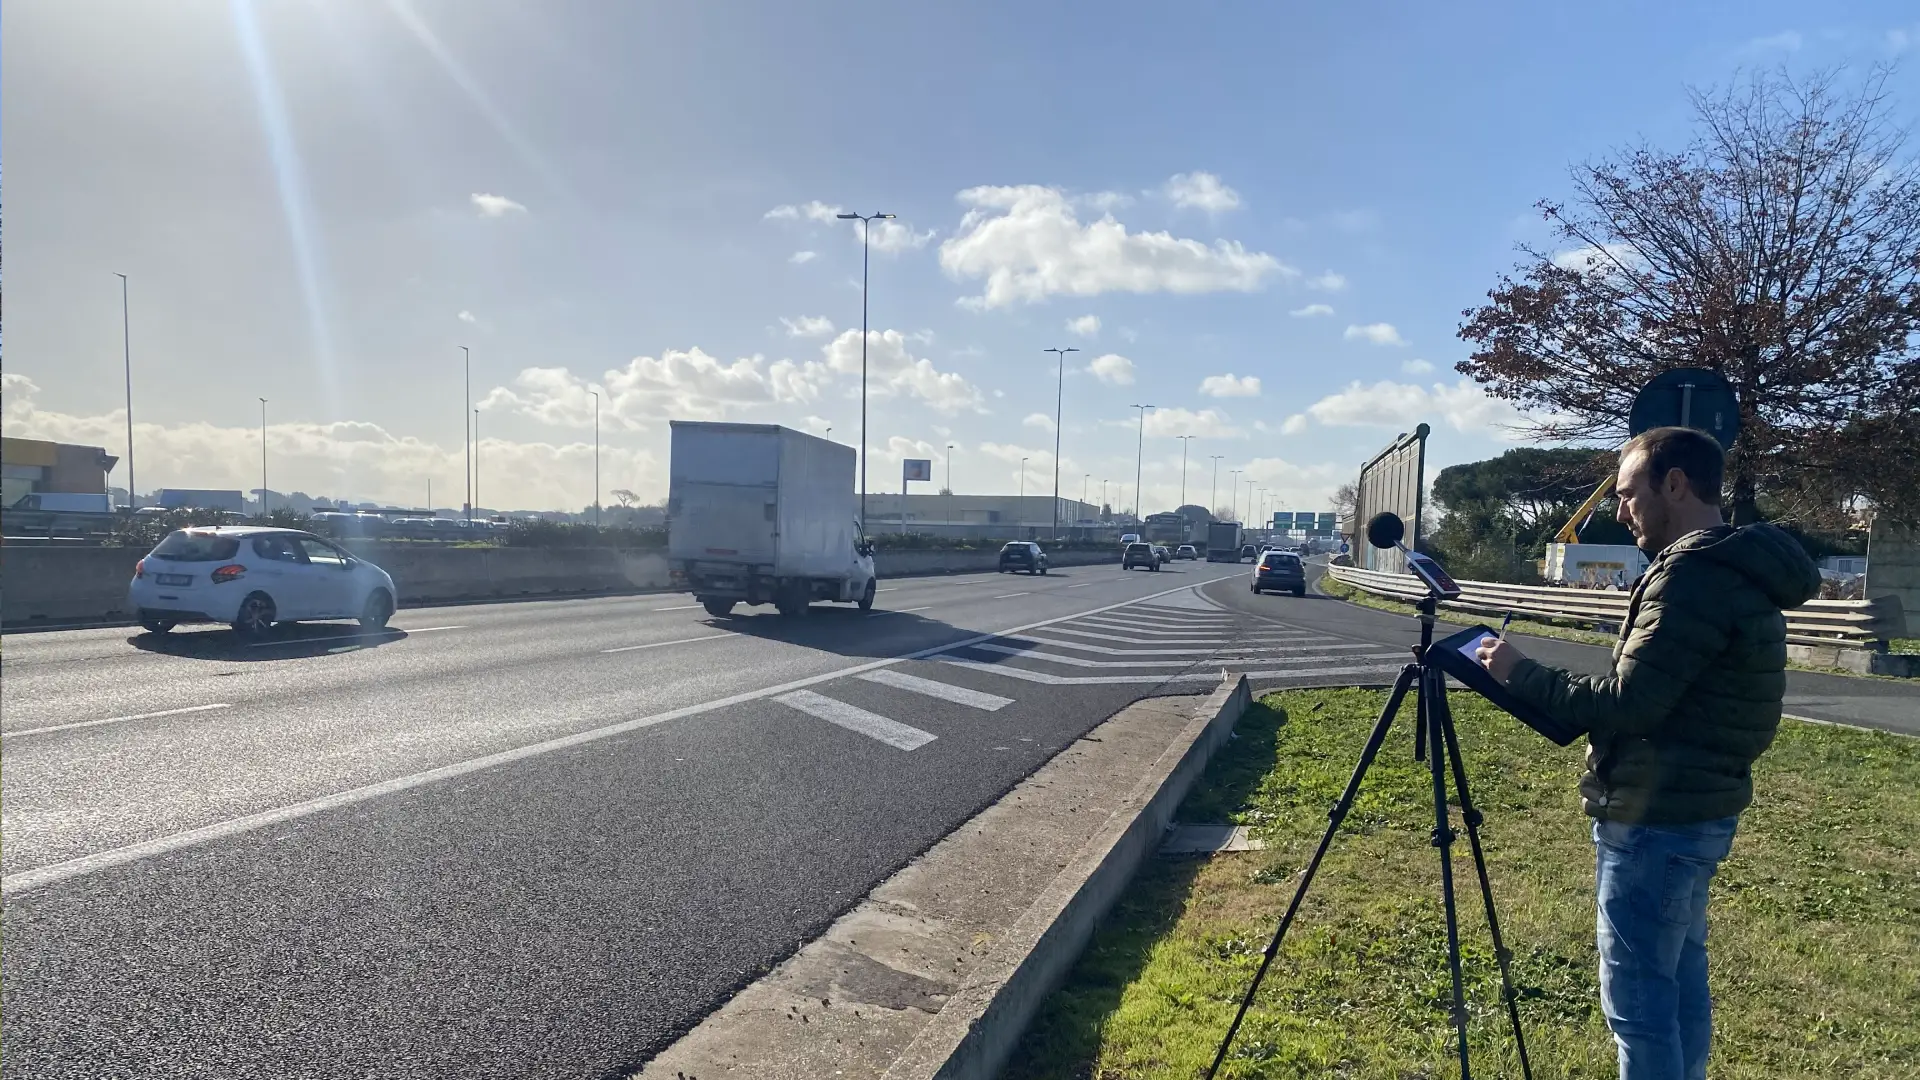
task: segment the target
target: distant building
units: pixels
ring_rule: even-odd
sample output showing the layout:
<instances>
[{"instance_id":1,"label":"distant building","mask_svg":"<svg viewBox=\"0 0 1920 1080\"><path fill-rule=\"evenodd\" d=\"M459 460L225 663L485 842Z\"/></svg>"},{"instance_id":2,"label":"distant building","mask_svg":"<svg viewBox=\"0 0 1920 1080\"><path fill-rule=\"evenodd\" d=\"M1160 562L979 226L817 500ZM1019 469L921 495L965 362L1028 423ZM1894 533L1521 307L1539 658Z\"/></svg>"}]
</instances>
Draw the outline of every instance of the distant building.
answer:
<instances>
[{"instance_id":1,"label":"distant building","mask_svg":"<svg viewBox=\"0 0 1920 1080\"><path fill-rule=\"evenodd\" d=\"M0 438L0 505L12 506L31 493L107 494L106 478L119 459L100 447L15 438Z\"/></svg>"},{"instance_id":2,"label":"distant building","mask_svg":"<svg viewBox=\"0 0 1920 1080\"><path fill-rule=\"evenodd\" d=\"M152 504L171 509L192 508L244 512L246 508L246 497L241 490L205 489L180 489L164 488L156 492Z\"/></svg>"}]
</instances>

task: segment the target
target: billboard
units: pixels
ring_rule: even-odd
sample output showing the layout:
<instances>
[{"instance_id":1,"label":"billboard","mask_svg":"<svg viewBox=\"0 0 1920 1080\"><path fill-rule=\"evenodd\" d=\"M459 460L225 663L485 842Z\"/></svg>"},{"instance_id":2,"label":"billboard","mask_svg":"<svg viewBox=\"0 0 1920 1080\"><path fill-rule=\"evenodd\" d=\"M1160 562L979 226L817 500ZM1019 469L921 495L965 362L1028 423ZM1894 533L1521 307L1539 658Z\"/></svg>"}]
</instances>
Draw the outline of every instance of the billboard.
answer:
<instances>
[{"instance_id":1,"label":"billboard","mask_svg":"<svg viewBox=\"0 0 1920 1080\"><path fill-rule=\"evenodd\" d=\"M919 481L926 482L931 481L932 463L931 459L904 459L903 464L903 482L910 481Z\"/></svg>"},{"instance_id":2,"label":"billboard","mask_svg":"<svg viewBox=\"0 0 1920 1080\"><path fill-rule=\"evenodd\" d=\"M1422 530L1425 443L1431 429L1423 422L1410 433L1404 433L1362 467L1358 482L1355 505L1353 553L1355 565L1384 572L1406 573L1405 558L1398 549L1378 549L1365 542L1366 523L1377 513L1392 512L1405 522L1407 546L1415 549Z\"/></svg>"}]
</instances>

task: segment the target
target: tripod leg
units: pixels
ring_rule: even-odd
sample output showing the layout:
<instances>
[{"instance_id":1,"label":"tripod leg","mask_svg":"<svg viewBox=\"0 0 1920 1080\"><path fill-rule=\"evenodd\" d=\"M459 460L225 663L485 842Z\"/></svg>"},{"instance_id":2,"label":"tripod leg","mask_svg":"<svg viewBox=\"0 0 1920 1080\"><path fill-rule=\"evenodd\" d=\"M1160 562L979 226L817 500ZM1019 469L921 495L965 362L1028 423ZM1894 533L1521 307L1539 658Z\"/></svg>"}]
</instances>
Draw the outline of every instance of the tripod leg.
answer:
<instances>
[{"instance_id":1,"label":"tripod leg","mask_svg":"<svg viewBox=\"0 0 1920 1080\"><path fill-rule=\"evenodd\" d=\"M1338 828L1352 806L1363 778L1382 745L1402 701L1419 675L1420 667L1410 664L1399 675L1388 700L1371 732L1355 769L1344 791L1329 812L1329 823L1268 946L1206 1075L1207 1080L1215 1077L1264 977L1282 944L1285 935L1296 915Z\"/></svg>"},{"instance_id":2,"label":"tripod leg","mask_svg":"<svg viewBox=\"0 0 1920 1080\"><path fill-rule=\"evenodd\" d=\"M1433 705L1437 715L1439 729L1444 739L1444 751L1450 760L1455 786L1462 811L1501 977L1502 997L1506 1005L1524 1079L1531 1080L1530 1062L1522 1030L1517 1004L1518 997L1511 974L1512 955L1505 945L1497 918L1491 886L1478 830L1483 817L1472 802L1456 730L1441 682L1438 686Z\"/></svg>"},{"instance_id":3,"label":"tripod leg","mask_svg":"<svg viewBox=\"0 0 1920 1080\"><path fill-rule=\"evenodd\" d=\"M1451 845L1455 837L1451 828L1446 789L1446 770L1442 758L1442 737L1438 730L1438 717L1445 706L1440 700L1445 675L1436 668L1421 669L1418 710L1421 723L1429 728L1429 761L1433 787L1435 822L1432 843L1439 851L1452 992L1452 1020L1456 1030L1462 1080L1470 1080L1471 1076L1467 1038L1467 1023L1455 896L1451 868Z\"/></svg>"}]
</instances>

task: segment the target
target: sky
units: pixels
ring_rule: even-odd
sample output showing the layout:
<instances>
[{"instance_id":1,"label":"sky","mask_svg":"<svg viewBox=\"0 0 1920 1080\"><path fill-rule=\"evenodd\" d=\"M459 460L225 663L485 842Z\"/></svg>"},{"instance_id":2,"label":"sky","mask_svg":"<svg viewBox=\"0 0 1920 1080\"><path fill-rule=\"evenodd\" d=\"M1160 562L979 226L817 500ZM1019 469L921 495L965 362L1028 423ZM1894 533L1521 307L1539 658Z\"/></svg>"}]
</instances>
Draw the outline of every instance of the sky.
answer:
<instances>
[{"instance_id":1,"label":"sky","mask_svg":"<svg viewBox=\"0 0 1920 1080\"><path fill-rule=\"evenodd\" d=\"M894 213L870 232L867 410L870 491L898 491L903 457L933 458L936 491L1014 494L1053 490L1056 404L1061 494L1126 507L1165 510L1185 501L1261 508L1315 510L1397 433L1430 423L1429 472L1515 446L1515 414L1452 370L1468 351L1454 331L1527 245L1551 244L1533 204L1569 196L1569 168L1643 141L1678 150L1690 135L1689 87L1715 88L1754 68L1815 69L1907 60L1890 85L1903 121L1920 105L1920 11L1910 3L1276 4L758 2L634 3L621 0L9 0L0 11L0 144L6 184L6 434L98 444L123 457L110 480L127 483L124 349L131 355L136 487L258 487L264 403L269 486L338 498L458 506L464 497L467 428L477 422L481 506L576 510L594 501L594 391L598 392L600 491L665 498L669 419L781 423L855 445L861 436L860 227L835 213Z\"/></svg>"}]
</instances>

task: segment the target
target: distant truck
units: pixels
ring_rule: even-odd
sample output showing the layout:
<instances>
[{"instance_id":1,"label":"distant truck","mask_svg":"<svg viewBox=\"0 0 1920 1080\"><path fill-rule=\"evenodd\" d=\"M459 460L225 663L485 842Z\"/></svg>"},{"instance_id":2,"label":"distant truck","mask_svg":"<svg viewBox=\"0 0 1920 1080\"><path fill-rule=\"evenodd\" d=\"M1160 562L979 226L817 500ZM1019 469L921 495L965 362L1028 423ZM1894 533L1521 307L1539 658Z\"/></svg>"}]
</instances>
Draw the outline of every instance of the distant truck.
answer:
<instances>
[{"instance_id":1,"label":"distant truck","mask_svg":"<svg viewBox=\"0 0 1920 1080\"><path fill-rule=\"evenodd\" d=\"M156 492L150 504L169 509L195 508L239 512L245 512L245 495L239 490L207 489L180 489L164 488Z\"/></svg>"},{"instance_id":2,"label":"distant truck","mask_svg":"<svg viewBox=\"0 0 1920 1080\"><path fill-rule=\"evenodd\" d=\"M775 425L677 421L671 422L668 507L668 554L672 581L685 587L715 618L729 615L736 604L774 604L783 616L800 617L814 600L856 603L864 611L872 607L877 589L871 545L860 532L854 481L855 455L853 447Z\"/></svg>"},{"instance_id":3,"label":"distant truck","mask_svg":"<svg viewBox=\"0 0 1920 1080\"><path fill-rule=\"evenodd\" d=\"M1241 533L1240 523L1215 521L1207 525L1206 540L1206 557L1208 562L1236 562L1240 561Z\"/></svg>"},{"instance_id":4,"label":"distant truck","mask_svg":"<svg viewBox=\"0 0 1920 1080\"><path fill-rule=\"evenodd\" d=\"M78 515L94 514L109 516L115 512L110 496L103 493L38 492L25 495L8 508L17 511L39 512Z\"/></svg>"}]
</instances>

